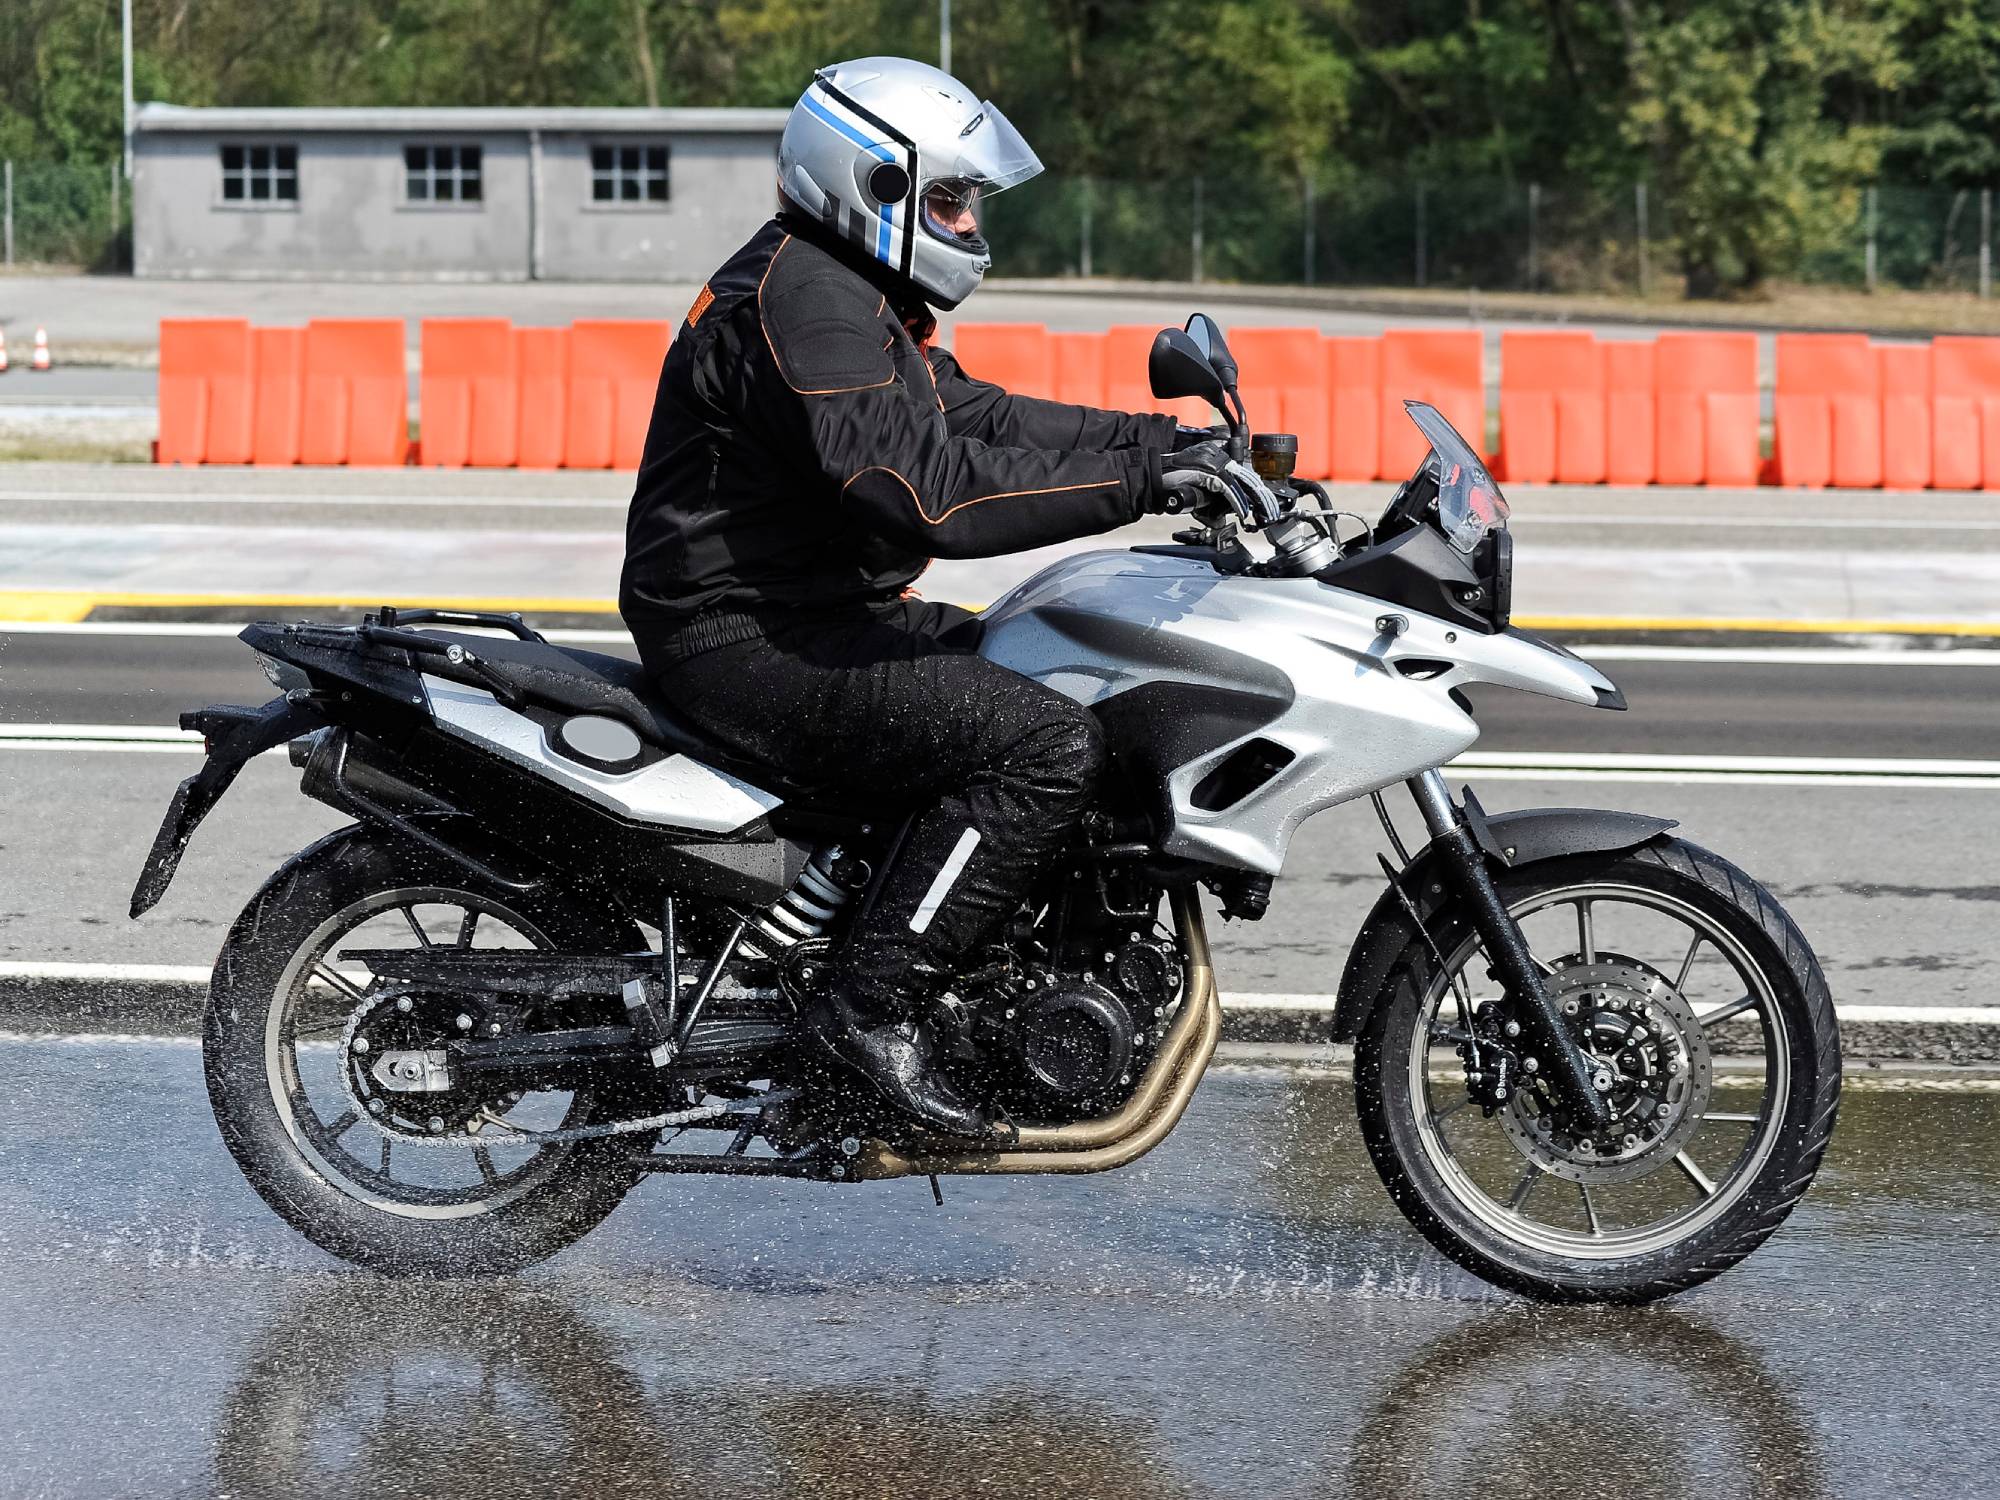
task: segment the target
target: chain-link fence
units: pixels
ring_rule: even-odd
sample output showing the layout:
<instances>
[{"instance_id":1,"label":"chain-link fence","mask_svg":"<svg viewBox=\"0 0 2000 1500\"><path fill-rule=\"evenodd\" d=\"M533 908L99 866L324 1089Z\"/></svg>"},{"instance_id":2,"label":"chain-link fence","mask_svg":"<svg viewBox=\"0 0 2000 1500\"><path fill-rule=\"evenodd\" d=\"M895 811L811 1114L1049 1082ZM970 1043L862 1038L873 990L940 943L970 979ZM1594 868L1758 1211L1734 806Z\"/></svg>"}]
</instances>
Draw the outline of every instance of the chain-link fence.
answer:
<instances>
[{"instance_id":1,"label":"chain-link fence","mask_svg":"<svg viewBox=\"0 0 2000 1500\"><path fill-rule=\"evenodd\" d=\"M0 256L8 266L44 264L106 271L129 266L130 192L118 161L70 163L8 160L0 163Z\"/></svg>"},{"instance_id":2,"label":"chain-link fence","mask_svg":"<svg viewBox=\"0 0 2000 1500\"><path fill-rule=\"evenodd\" d=\"M1248 172L1228 178L1150 184L1050 177L990 201L986 231L1008 276L1091 276L1141 279L1636 294L1673 293L1681 288L1672 202L1648 183L1617 190L1494 179L1460 179L1444 185L1397 179L1315 190L1301 179ZM1811 284L1991 292L1993 191L1880 186L1857 195L1850 221L1821 227L1832 245L1804 258L1796 278Z\"/></svg>"}]
</instances>

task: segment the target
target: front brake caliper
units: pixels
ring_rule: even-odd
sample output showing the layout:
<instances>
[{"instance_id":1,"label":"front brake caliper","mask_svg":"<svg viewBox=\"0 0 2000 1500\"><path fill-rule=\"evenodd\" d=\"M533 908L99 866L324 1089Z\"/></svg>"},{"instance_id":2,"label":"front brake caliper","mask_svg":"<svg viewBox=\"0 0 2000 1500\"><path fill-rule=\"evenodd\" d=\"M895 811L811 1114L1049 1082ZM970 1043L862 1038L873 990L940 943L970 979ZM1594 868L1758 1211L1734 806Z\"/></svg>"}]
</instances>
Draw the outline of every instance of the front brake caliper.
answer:
<instances>
[{"instance_id":1,"label":"front brake caliper","mask_svg":"<svg viewBox=\"0 0 2000 1500\"><path fill-rule=\"evenodd\" d=\"M1519 1026L1508 1019L1500 1002L1491 1000L1481 1003L1473 1013L1472 1038L1459 1040L1457 1050L1465 1063L1468 1094L1487 1117L1508 1104L1520 1079L1521 1062L1513 1043L1519 1032Z\"/></svg>"}]
</instances>

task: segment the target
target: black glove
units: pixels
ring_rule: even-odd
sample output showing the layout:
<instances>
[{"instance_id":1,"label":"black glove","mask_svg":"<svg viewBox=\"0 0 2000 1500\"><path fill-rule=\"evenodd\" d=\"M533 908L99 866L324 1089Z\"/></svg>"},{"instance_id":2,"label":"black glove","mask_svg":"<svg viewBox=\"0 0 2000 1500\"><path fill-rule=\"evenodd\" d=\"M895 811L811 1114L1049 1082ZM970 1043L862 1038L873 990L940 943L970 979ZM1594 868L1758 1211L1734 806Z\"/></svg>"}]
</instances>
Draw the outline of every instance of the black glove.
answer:
<instances>
[{"instance_id":1,"label":"black glove","mask_svg":"<svg viewBox=\"0 0 2000 1500\"><path fill-rule=\"evenodd\" d=\"M1210 427L1177 426L1171 452L1176 453L1203 443L1214 442L1226 443L1231 433L1226 425L1218 424Z\"/></svg>"},{"instance_id":2,"label":"black glove","mask_svg":"<svg viewBox=\"0 0 2000 1500\"><path fill-rule=\"evenodd\" d=\"M1161 456L1161 482L1148 509L1170 513L1214 511L1224 506L1252 531L1280 517L1281 505L1249 466L1233 459L1224 443L1207 441Z\"/></svg>"}]
</instances>

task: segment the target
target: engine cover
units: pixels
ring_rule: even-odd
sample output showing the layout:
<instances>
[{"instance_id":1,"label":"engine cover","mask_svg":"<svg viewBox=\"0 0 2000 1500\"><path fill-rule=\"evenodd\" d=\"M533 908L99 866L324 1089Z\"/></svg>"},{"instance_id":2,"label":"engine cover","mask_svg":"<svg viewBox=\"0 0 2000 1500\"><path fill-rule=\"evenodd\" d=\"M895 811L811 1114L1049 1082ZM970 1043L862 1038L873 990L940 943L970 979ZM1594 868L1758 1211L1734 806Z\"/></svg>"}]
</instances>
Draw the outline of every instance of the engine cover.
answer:
<instances>
[{"instance_id":1,"label":"engine cover","mask_svg":"<svg viewBox=\"0 0 2000 1500\"><path fill-rule=\"evenodd\" d=\"M1111 1096L1128 1082L1141 1026L1125 1000L1111 990L1093 981L1066 977L1017 1006L1008 1034L1026 1079L1033 1091L1047 1099L1074 1105Z\"/></svg>"}]
</instances>

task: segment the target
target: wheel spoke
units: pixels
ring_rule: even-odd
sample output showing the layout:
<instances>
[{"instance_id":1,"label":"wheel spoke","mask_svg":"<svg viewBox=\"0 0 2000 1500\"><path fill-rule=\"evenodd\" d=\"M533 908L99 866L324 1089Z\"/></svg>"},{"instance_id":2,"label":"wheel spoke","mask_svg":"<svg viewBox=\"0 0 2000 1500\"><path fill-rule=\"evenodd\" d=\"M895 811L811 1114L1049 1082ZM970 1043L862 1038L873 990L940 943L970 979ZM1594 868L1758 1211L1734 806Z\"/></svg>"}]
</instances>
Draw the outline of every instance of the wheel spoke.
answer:
<instances>
[{"instance_id":1,"label":"wheel spoke","mask_svg":"<svg viewBox=\"0 0 2000 1500\"><path fill-rule=\"evenodd\" d=\"M317 1035L343 1028L348 1018L344 1012L325 1019L305 1024L295 1024L292 1029L294 1039Z\"/></svg>"},{"instance_id":2,"label":"wheel spoke","mask_svg":"<svg viewBox=\"0 0 2000 1500\"><path fill-rule=\"evenodd\" d=\"M330 1138L337 1138L358 1122L358 1115L351 1110L344 1112L331 1122L327 1122L324 1127Z\"/></svg>"},{"instance_id":3,"label":"wheel spoke","mask_svg":"<svg viewBox=\"0 0 2000 1500\"><path fill-rule=\"evenodd\" d=\"M1711 1122L1756 1124L1764 1117L1753 1113L1711 1112L1704 1115L1703 1120Z\"/></svg>"},{"instance_id":4,"label":"wheel spoke","mask_svg":"<svg viewBox=\"0 0 2000 1500\"><path fill-rule=\"evenodd\" d=\"M418 942L421 948L431 948L433 944L427 933L423 929L415 914L413 906L406 905L400 909Z\"/></svg>"},{"instance_id":5,"label":"wheel spoke","mask_svg":"<svg viewBox=\"0 0 2000 1500\"><path fill-rule=\"evenodd\" d=\"M365 993L323 960L314 964L310 973L358 1004L366 998Z\"/></svg>"},{"instance_id":6,"label":"wheel spoke","mask_svg":"<svg viewBox=\"0 0 2000 1500\"><path fill-rule=\"evenodd\" d=\"M381 1139L380 1156L380 1174L385 1178L390 1176L392 1140L386 1135Z\"/></svg>"},{"instance_id":7,"label":"wheel spoke","mask_svg":"<svg viewBox=\"0 0 2000 1500\"><path fill-rule=\"evenodd\" d=\"M1595 1238L1602 1238L1601 1225L1592 1200L1586 1185L1579 1181L1578 1185L1591 1236Z\"/></svg>"},{"instance_id":8,"label":"wheel spoke","mask_svg":"<svg viewBox=\"0 0 2000 1500\"><path fill-rule=\"evenodd\" d=\"M472 1153L484 1180L489 1185L497 1184L498 1178L489 1147L479 1146L474 1148Z\"/></svg>"},{"instance_id":9,"label":"wheel spoke","mask_svg":"<svg viewBox=\"0 0 2000 1500\"><path fill-rule=\"evenodd\" d=\"M1761 1008L1761 998L1747 994L1738 999L1697 1017L1697 1021L1704 1029L1725 1022L1746 1011Z\"/></svg>"},{"instance_id":10,"label":"wheel spoke","mask_svg":"<svg viewBox=\"0 0 2000 1500\"><path fill-rule=\"evenodd\" d=\"M1687 981L1698 951L1707 939L1705 934L1697 932L1687 951L1674 982L1674 990L1684 996Z\"/></svg>"},{"instance_id":11,"label":"wheel spoke","mask_svg":"<svg viewBox=\"0 0 2000 1500\"><path fill-rule=\"evenodd\" d=\"M1538 1164L1530 1163L1527 1170L1510 1195L1506 1205L1509 1210L1518 1212L1525 1203L1535 1184L1543 1174L1542 1169Z\"/></svg>"},{"instance_id":12,"label":"wheel spoke","mask_svg":"<svg viewBox=\"0 0 2000 1500\"><path fill-rule=\"evenodd\" d=\"M1596 950L1591 900L1581 899L1576 902L1580 960L1585 964L1596 963Z\"/></svg>"},{"instance_id":13,"label":"wheel spoke","mask_svg":"<svg viewBox=\"0 0 2000 1500\"><path fill-rule=\"evenodd\" d=\"M476 908L467 908L459 929L454 945L468 950L472 945L473 935L481 913Z\"/></svg>"},{"instance_id":14,"label":"wheel spoke","mask_svg":"<svg viewBox=\"0 0 2000 1500\"><path fill-rule=\"evenodd\" d=\"M1675 1156L1674 1163L1705 1198L1714 1196L1717 1190L1716 1186L1684 1150Z\"/></svg>"}]
</instances>

